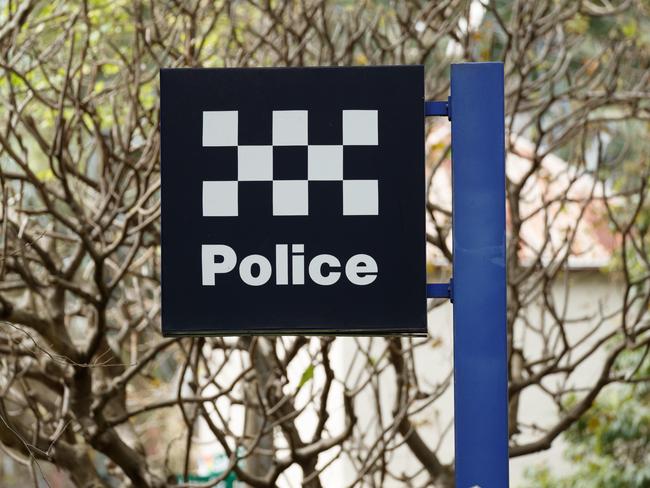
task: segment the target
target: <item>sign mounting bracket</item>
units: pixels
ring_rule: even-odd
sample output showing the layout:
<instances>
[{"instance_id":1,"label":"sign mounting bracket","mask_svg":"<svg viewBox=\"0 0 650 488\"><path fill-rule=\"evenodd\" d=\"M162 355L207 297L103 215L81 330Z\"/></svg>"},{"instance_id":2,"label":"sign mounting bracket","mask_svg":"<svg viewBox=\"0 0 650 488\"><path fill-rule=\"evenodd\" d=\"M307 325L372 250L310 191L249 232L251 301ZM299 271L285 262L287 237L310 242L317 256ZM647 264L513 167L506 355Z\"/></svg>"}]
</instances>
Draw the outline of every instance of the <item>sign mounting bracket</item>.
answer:
<instances>
[{"instance_id":1,"label":"sign mounting bracket","mask_svg":"<svg viewBox=\"0 0 650 488\"><path fill-rule=\"evenodd\" d=\"M427 298L439 298L450 299L451 303L453 303L453 278L447 283L431 283L427 284Z\"/></svg>"},{"instance_id":2,"label":"sign mounting bracket","mask_svg":"<svg viewBox=\"0 0 650 488\"><path fill-rule=\"evenodd\" d=\"M447 116L450 121L451 119L451 97L449 97L447 101L424 101L424 116Z\"/></svg>"}]
</instances>

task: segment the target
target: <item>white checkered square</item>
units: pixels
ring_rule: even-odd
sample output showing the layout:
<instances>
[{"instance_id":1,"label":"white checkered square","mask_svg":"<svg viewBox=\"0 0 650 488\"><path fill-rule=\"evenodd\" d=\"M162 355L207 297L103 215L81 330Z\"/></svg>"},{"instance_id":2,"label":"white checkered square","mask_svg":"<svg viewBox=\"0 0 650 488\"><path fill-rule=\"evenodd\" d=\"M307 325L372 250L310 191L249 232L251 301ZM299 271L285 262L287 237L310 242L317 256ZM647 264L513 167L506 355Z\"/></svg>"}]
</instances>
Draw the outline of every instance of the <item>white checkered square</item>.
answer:
<instances>
[{"instance_id":1,"label":"white checkered square","mask_svg":"<svg viewBox=\"0 0 650 488\"><path fill-rule=\"evenodd\" d=\"M371 146L378 145L378 110L343 110L343 118L342 122L343 132L343 145L369 145Z\"/></svg>"},{"instance_id":2,"label":"white checkered square","mask_svg":"<svg viewBox=\"0 0 650 488\"><path fill-rule=\"evenodd\" d=\"M203 217L238 216L238 181L203 181L202 196L203 201L202 206Z\"/></svg>"},{"instance_id":3,"label":"white checkered square","mask_svg":"<svg viewBox=\"0 0 650 488\"><path fill-rule=\"evenodd\" d=\"M273 182L273 216L303 216L308 215L308 181L304 180L277 180Z\"/></svg>"},{"instance_id":4,"label":"white checkered square","mask_svg":"<svg viewBox=\"0 0 650 488\"><path fill-rule=\"evenodd\" d=\"M273 181L273 146L238 146L238 181Z\"/></svg>"},{"instance_id":5,"label":"white checkered square","mask_svg":"<svg viewBox=\"0 0 650 488\"><path fill-rule=\"evenodd\" d=\"M203 111L202 139L202 145L205 147L232 147L238 145L238 111Z\"/></svg>"},{"instance_id":6,"label":"white checkered square","mask_svg":"<svg viewBox=\"0 0 650 488\"><path fill-rule=\"evenodd\" d=\"M378 202L378 180L345 180L343 183L343 215L349 216L360 215L379 215Z\"/></svg>"},{"instance_id":7,"label":"white checkered square","mask_svg":"<svg viewBox=\"0 0 650 488\"><path fill-rule=\"evenodd\" d=\"M274 146L306 146L308 143L308 111L304 110L291 110L289 111L273 111L272 118L273 127L272 130L272 140Z\"/></svg>"},{"instance_id":8,"label":"white checkered square","mask_svg":"<svg viewBox=\"0 0 650 488\"><path fill-rule=\"evenodd\" d=\"M310 145L308 148L308 180L315 181L339 181L343 180L343 146L337 145Z\"/></svg>"}]
</instances>

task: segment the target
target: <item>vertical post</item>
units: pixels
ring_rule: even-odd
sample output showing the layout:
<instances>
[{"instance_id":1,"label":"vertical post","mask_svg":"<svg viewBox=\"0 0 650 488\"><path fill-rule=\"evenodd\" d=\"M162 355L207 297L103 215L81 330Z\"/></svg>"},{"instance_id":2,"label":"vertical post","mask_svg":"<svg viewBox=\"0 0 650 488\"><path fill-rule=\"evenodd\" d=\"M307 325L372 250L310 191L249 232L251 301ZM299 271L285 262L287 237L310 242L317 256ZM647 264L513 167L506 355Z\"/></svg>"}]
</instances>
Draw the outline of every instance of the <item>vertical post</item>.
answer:
<instances>
[{"instance_id":1,"label":"vertical post","mask_svg":"<svg viewBox=\"0 0 650 488\"><path fill-rule=\"evenodd\" d=\"M506 312L506 274L504 108L503 63L452 64L451 77L452 163L453 171L453 235L455 438L456 488L504 488L508 486L508 428Z\"/></svg>"}]
</instances>

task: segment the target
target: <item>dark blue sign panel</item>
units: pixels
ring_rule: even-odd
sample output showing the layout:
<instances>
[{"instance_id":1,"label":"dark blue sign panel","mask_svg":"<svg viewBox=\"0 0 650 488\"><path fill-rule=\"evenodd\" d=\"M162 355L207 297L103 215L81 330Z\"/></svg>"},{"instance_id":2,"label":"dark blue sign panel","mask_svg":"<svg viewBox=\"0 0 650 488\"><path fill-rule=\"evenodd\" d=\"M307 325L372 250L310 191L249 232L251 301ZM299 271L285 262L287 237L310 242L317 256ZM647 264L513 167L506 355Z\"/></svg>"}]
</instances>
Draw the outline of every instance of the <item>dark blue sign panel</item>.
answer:
<instances>
[{"instance_id":1,"label":"dark blue sign panel","mask_svg":"<svg viewBox=\"0 0 650 488\"><path fill-rule=\"evenodd\" d=\"M164 335L325 334L426 334L425 222L423 112L423 68L419 66L396 67L241 69L170 69L161 71L162 231L162 326Z\"/></svg>"}]
</instances>

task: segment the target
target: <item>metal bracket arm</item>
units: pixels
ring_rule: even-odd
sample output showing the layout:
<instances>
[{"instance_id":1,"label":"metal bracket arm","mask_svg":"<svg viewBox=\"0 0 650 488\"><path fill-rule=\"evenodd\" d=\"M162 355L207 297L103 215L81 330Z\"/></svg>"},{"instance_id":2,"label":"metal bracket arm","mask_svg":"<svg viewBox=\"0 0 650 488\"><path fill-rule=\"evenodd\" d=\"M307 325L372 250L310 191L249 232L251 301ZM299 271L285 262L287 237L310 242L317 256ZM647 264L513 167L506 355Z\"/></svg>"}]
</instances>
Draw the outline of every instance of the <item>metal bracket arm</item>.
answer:
<instances>
[{"instance_id":1,"label":"metal bracket arm","mask_svg":"<svg viewBox=\"0 0 650 488\"><path fill-rule=\"evenodd\" d=\"M453 279L450 279L449 283L431 283L427 284L427 298L442 298L449 299L453 304Z\"/></svg>"},{"instance_id":2,"label":"metal bracket arm","mask_svg":"<svg viewBox=\"0 0 650 488\"><path fill-rule=\"evenodd\" d=\"M447 116L450 121L451 119L451 97L449 97L447 101L424 101L424 116Z\"/></svg>"}]
</instances>

